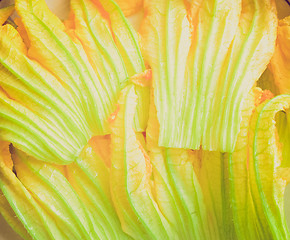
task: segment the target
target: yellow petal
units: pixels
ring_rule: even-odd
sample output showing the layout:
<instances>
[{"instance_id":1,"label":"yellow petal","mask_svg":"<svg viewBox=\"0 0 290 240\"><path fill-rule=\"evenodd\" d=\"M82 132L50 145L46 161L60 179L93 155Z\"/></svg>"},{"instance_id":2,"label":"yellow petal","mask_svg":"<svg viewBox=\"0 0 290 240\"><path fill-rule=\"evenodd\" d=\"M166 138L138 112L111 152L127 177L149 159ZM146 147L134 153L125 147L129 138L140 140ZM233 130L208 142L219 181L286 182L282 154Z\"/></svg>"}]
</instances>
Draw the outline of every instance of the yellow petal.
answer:
<instances>
[{"instance_id":1,"label":"yellow petal","mask_svg":"<svg viewBox=\"0 0 290 240\"><path fill-rule=\"evenodd\" d=\"M151 191L149 175L151 167L148 155L138 140L133 127L137 98L133 86L128 85L122 92L118 102L120 109L112 125L112 158L111 177L110 182L113 201L124 231L136 239L149 239L155 237L161 239L171 239L175 237L174 230L170 228L169 224L160 211L154 199Z\"/></svg>"},{"instance_id":2,"label":"yellow petal","mask_svg":"<svg viewBox=\"0 0 290 240\"><path fill-rule=\"evenodd\" d=\"M54 220L57 225L62 227L59 228L63 236L67 239L94 239L96 237L96 232L94 232L88 214L87 210L67 180L55 166L37 160L14 148L12 156L16 172L18 178L39 204Z\"/></svg>"},{"instance_id":3,"label":"yellow petal","mask_svg":"<svg viewBox=\"0 0 290 240\"><path fill-rule=\"evenodd\" d=\"M19 234L23 239L28 240L32 239L32 237L30 236L25 228L11 207L9 203L6 198L0 190L0 212L1 214L7 222L12 228L15 232Z\"/></svg>"},{"instance_id":4,"label":"yellow petal","mask_svg":"<svg viewBox=\"0 0 290 240\"><path fill-rule=\"evenodd\" d=\"M88 128L85 123L84 116L81 115L75 105L72 97L55 77L39 64L27 57L27 49L16 29L8 24L0 27L0 85L11 99L7 98L3 95L0 112L5 115L4 111L11 111L15 107L27 111L27 115L32 114L37 119L43 122L50 130L47 129L46 134L50 131L54 132L53 141L68 141L71 143L63 144L56 144L50 145L52 148L65 147L69 149L60 151L70 153L71 155L73 151L77 155L87 142L89 138ZM10 140L6 140L16 144L20 149L24 150L19 144L19 139L20 131L15 132L10 136ZM39 159L51 161L57 160L59 158L48 159L50 154L41 155L34 155ZM33 128L29 122L21 126L26 129L22 129L22 133ZM14 111L14 120L21 121L25 121L25 118L18 118ZM6 119L6 124L14 124L12 119ZM33 141L27 141L25 145L33 145ZM3 106L5 99L11 104ZM1 126L5 121L4 115L1 119ZM1 138L5 141L5 134L1 134ZM39 145L38 143L37 151L41 151L44 149L38 149ZM65 160L64 156L58 160ZM49 142L49 139L42 148ZM76 137L71 137L74 135L79 135ZM52 152L56 153L55 148ZM45 131L40 128L39 131ZM35 139L40 136L34 136ZM31 150L29 153L33 155Z\"/></svg>"},{"instance_id":5,"label":"yellow petal","mask_svg":"<svg viewBox=\"0 0 290 240\"><path fill-rule=\"evenodd\" d=\"M115 0L118 5L119 5L123 12L125 16L129 16L141 10L142 10L143 2L143 0Z\"/></svg>"},{"instance_id":6,"label":"yellow petal","mask_svg":"<svg viewBox=\"0 0 290 240\"><path fill-rule=\"evenodd\" d=\"M286 185L286 181L284 177L277 174L279 173L278 169L281 165L282 159L282 154L279 148L279 143L277 140L277 130L275 124L275 117L278 112L283 111L290 108L290 95L280 95L270 100L265 102L259 106L252 116L250 124L249 139L250 146L249 157L249 180L254 210L257 216L257 225L258 233L264 238L268 237L286 239L289 234L284 214L284 192Z\"/></svg>"},{"instance_id":7,"label":"yellow petal","mask_svg":"<svg viewBox=\"0 0 290 240\"><path fill-rule=\"evenodd\" d=\"M145 66L143 58L141 54L141 50L138 35L137 33L127 19L126 19L118 5L112 0L91 0L95 3L100 3L101 4L100 8L105 10L107 13L107 17L110 23L115 42L122 57L129 77L139 74L145 71ZM145 131L147 123L148 118L149 100L149 87L141 87L137 86L136 89L136 93L138 97L138 101L136 114L135 119L135 129L140 132Z\"/></svg>"},{"instance_id":8,"label":"yellow petal","mask_svg":"<svg viewBox=\"0 0 290 240\"><path fill-rule=\"evenodd\" d=\"M30 193L22 184L18 179L14 173L4 164L4 160L2 154L0 154L0 189L3 194L19 220L24 226L27 231L31 236L26 239L38 239L49 240L53 238L62 239L63 237L55 223L51 217L40 206L35 200ZM21 231L22 227L18 223L16 219L10 223L15 225L16 229ZM28 235L24 232L23 236L25 237ZM6 211L10 211L9 208L5 208ZM7 212L3 214L10 214L11 212L7 213Z\"/></svg>"},{"instance_id":9,"label":"yellow petal","mask_svg":"<svg viewBox=\"0 0 290 240\"><path fill-rule=\"evenodd\" d=\"M166 0L162 1L156 0L144 2L145 10L145 18L140 28L143 54L146 62L152 69L152 80L158 119L160 124L160 130L159 145L167 147L182 147L175 144L170 143L179 141L180 137L173 133L178 132L183 128L177 124L181 122L182 117L180 111L182 107L184 76L187 57L191 41L190 34L189 23L186 16L186 8L182 0Z\"/></svg>"},{"instance_id":10,"label":"yellow petal","mask_svg":"<svg viewBox=\"0 0 290 240\"><path fill-rule=\"evenodd\" d=\"M128 236L122 231L121 225L114 208L110 192L109 169L105 166L104 161L99 153L100 152L94 152L93 147L88 145L83 150L77 162L66 166L68 178L74 188L87 208L95 230L100 238L101 239L115 239L119 238L123 239L127 239Z\"/></svg>"},{"instance_id":11,"label":"yellow petal","mask_svg":"<svg viewBox=\"0 0 290 240\"><path fill-rule=\"evenodd\" d=\"M149 152L150 162L152 165L152 173L153 179L152 184L154 191L154 195L160 209L167 220L171 223L171 227L175 230L181 239L209 239L208 223L204 204L203 203L203 196L192 165L192 159L190 155L190 152L184 149L173 149L160 147L158 146L159 126L156 109L153 97L153 88L151 92L150 109L148 126L146 132L147 148ZM197 213L192 215L192 212Z\"/></svg>"},{"instance_id":12,"label":"yellow petal","mask_svg":"<svg viewBox=\"0 0 290 240\"><path fill-rule=\"evenodd\" d=\"M12 171L13 165L13 163L11 159L11 155L9 149L9 147L10 143L8 142L0 141L0 152L1 158L4 163L6 166L7 167Z\"/></svg>"},{"instance_id":13,"label":"yellow petal","mask_svg":"<svg viewBox=\"0 0 290 240\"><path fill-rule=\"evenodd\" d=\"M5 22L14 11L15 9L14 5L13 5L3 8L0 9L0 26L4 24Z\"/></svg>"},{"instance_id":14,"label":"yellow petal","mask_svg":"<svg viewBox=\"0 0 290 240\"><path fill-rule=\"evenodd\" d=\"M21 236L25 239L32 239L25 228L21 222L17 217L14 211L4 195L0 189L0 212L5 219L12 228ZM13 164L10 153L9 148L10 143L6 142L0 141L0 161L3 161L6 166L9 169L6 169L12 171Z\"/></svg>"},{"instance_id":15,"label":"yellow petal","mask_svg":"<svg viewBox=\"0 0 290 240\"><path fill-rule=\"evenodd\" d=\"M28 53L29 57L37 60L43 66L57 77L60 82L72 96L75 102L75 107L78 113L85 117L87 123L90 128L91 134L97 135L109 133L109 128L107 120L114 107L114 103L111 100L111 94L107 92L91 65L87 56L80 42L75 38L71 38L67 33L64 25L48 8L44 0L16 0L15 2L17 11L24 25L30 41L30 47Z\"/></svg>"},{"instance_id":16,"label":"yellow petal","mask_svg":"<svg viewBox=\"0 0 290 240\"><path fill-rule=\"evenodd\" d=\"M21 18L18 17L14 19L14 21L17 26L17 30L24 42L27 48L30 48L30 41L24 25L22 21L21 22Z\"/></svg>"},{"instance_id":17,"label":"yellow petal","mask_svg":"<svg viewBox=\"0 0 290 240\"><path fill-rule=\"evenodd\" d=\"M111 142L111 137L110 135L106 135L104 136L94 136L94 137L90 139L89 143L90 145L96 153L96 154L100 155L104 162L105 162L106 166L110 168L111 164Z\"/></svg>"},{"instance_id":18,"label":"yellow petal","mask_svg":"<svg viewBox=\"0 0 290 240\"><path fill-rule=\"evenodd\" d=\"M260 102L263 94L262 90L258 88L253 88L250 92L244 103L243 102L242 118L239 135L238 136L236 145L235 150L229 157L228 170L229 168L229 188L231 199L232 209L235 228L238 235L245 239L252 239L257 237L256 233L254 229L255 214L253 212L253 207L249 198L251 194L248 179L248 160L249 144L251 144L249 141L249 127L250 121L252 114L256 107Z\"/></svg>"},{"instance_id":19,"label":"yellow petal","mask_svg":"<svg viewBox=\"0 0 290 240\"><path fill-rule=\"evenodd\" d=\"M277 38L275 51L270 63L269 67L274 77L275 83L279 89L280 94L289 94L290 92L290 81L289 83L290 75L290 67L289 69L290 61L290 16L279 21Z\"/></svg>"}]
</instances>

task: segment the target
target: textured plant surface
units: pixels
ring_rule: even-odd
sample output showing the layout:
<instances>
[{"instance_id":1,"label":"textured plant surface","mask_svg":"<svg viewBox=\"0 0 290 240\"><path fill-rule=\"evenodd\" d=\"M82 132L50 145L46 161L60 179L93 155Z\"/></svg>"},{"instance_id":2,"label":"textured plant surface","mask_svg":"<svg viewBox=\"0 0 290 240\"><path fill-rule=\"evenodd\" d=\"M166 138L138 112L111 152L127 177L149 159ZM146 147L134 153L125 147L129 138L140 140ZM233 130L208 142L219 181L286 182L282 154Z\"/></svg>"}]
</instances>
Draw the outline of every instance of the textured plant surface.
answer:
<instances>
[{"instance_id":1,"label":"textured plant surface","mask_svg":"<svg viewBox=\"0 0 290 240\"><path fill-rule=\"evenodd\" d=\"M284 240L290 237L284 214L284 190L290 178L290 124L289 120L290 96L290 17L278 21L274 0L127 0L70 0L70 16L63 22L49 10L44 0L16 0L15 5L0 9L0 212L13 229L24 239L46 240L55 239L113 240L118 239L181 239L214 240L219 239L264 240L269 239ZM145 13L139 32L134 29L125 17L141 10ZM19 18L7 20L16 8Z\"/></svg>"}]
</instances>

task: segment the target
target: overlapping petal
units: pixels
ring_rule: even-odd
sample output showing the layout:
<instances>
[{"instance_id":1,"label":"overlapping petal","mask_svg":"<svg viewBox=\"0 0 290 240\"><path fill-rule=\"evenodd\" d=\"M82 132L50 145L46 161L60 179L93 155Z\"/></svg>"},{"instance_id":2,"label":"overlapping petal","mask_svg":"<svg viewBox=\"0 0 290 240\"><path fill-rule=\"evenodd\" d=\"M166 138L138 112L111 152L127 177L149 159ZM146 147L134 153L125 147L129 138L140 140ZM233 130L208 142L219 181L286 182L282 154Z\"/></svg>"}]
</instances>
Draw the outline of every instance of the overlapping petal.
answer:
<instances>
[{"instance_id":1,"label":"overlapping petal","mask_svg":"<svg viewBox=\"0 0 290 240\"><path fill-rule=\"evenodd\" d=\"M43 0L16 0L16 8L20 16L15 21L17 30L11 20L0 26L0 212L17 233L25 239L213 239L290 239L290 234L285 220L283 198L285 186L290 180L289 156L290 136L288 115L290 100L288 95L273 96L283 90L287 91L287 56L279 49L288 42L288 19L280 22L276 52L271 62L271 71L265 71L258 84L267 90L253 87L269 62L274 49L277 21L273 0L192 0L144 0L145 17L141 29L141 45L137 33L128 22L121 7L113 0L71 0L70 18L63 23L50 11ZM13 10L13 6L0 11L0 24L4 23ZM271 81L280 81L279 90Z\"/></svg>"}]
</instances>

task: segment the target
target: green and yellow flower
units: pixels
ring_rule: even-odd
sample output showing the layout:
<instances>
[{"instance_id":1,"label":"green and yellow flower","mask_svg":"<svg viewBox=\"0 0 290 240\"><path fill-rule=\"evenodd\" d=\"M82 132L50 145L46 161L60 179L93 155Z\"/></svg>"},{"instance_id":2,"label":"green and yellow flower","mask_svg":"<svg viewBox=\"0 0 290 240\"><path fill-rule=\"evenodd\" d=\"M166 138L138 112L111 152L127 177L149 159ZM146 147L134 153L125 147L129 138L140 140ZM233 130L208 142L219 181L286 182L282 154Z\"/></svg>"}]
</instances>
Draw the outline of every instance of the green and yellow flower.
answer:
<instances>
[{"instance_id":1,"label":"green and yellow flower","mask_svg":"<svg viewBox=\"0 0 290 240\"><path fill-rule=\"evenodd\" d=\"M221 239L267 239L284 240L290 238L284 212L284 190L290 178L290 130L289 119L290 97L288 78L290 79L290 30L289 17L278 21L275 2L271 0L146 0L142 1L86 0L70 0L70 16L63 22L50 11L44 0L16 0L15 5L0 9L0 213L23 239L46 240L74 239L78 240L151 239L214 240ZM144 18L138 33L125 17L139 10L144 5ZM6 21L16 8L19 17Z\"/></svg>"}]
</instances>

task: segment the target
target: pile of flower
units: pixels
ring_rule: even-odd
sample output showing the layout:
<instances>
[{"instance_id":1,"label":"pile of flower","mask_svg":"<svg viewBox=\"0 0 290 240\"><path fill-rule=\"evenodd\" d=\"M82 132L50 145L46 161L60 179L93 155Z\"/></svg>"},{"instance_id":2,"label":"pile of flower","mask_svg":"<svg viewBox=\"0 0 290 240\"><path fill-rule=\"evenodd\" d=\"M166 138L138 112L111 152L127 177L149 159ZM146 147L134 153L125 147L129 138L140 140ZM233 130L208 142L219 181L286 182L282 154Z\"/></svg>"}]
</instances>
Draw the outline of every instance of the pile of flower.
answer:
<instances>
[{"instance_id":1,"label":"pile of flower","mask_svg":"<svg viewBox=\"0 0 290 240\"><path fill-rule=\"evenodd\" d=\"M0 212L17 233L25 239L46 240L52 239L101 240L128 239L183 239L211 240L222 239L290 239L290 235L284 215L284 190L290 175L290 124L289 120L290 94L290 17L278 21L274 0L267 0L126 0L70 0L71 13L68 19L62 22L48 8L44 0L16 0L14 5L0 10ZM144 18L138 33L130 24L124 14L131 14L144 7ZM12 21L6 21L15 8L19 16Z\"/></svg>"}]
</instances>

